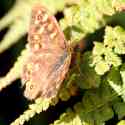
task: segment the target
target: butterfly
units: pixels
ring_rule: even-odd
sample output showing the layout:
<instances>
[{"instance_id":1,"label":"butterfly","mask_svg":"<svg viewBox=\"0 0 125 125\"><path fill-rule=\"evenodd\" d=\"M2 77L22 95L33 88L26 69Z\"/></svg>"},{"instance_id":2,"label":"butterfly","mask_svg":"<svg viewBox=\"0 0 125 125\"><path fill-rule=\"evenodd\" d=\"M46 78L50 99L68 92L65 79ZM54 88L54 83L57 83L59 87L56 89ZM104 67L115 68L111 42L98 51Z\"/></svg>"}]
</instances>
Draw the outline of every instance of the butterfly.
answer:
<instances>
[{"instance_id":1,"label":"butterfly","mask_svg":"<svg viewBox=\"0 0 125 125\"><path fill-rule=\"evenodd\" d=\"M44 7L40 5L36 5L38 6L33 7L32 11L31 18L28 35L28 48L27 46L28 51L28 55L25 61L24 62L21 75L21 79L24 84L25 82L24 96L31 100L33 100L39 97L50 99L56 97L63 81L68 71L71 59L71 52L69 48L68 42L67 42L63 33L60 28L58 23L55 17L51 15L49 11Z\"/></svg>"}]
</instances>

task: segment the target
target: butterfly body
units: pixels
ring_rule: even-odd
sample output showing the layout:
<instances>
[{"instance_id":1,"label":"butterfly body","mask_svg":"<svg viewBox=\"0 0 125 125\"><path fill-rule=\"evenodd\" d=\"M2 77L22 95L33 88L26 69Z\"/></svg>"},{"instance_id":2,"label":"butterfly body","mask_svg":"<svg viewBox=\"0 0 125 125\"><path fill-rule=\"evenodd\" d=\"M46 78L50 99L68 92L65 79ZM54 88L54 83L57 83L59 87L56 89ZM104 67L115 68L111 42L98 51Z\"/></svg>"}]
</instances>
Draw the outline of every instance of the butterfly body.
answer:
<instances>
[{"instance_id":1,"label":"butterfly body","mask_svg":"<svg viewBox=\"0 0 125 125\"><path fill-rule=\"evenodd\" d=\"M45 8L41 6L35 6L32 11L32 15L28 36L28 45L29 53L26 60L25 59L24 65L22 71L22 82L25 83L25 88L24 95L29 99L34 99L38 97L47 98L52 98L56 96L62 83L69 68L71 57L71 53L69 50L68 44L66 40L65 39L63 32L61 31L59 26L54 16L51 16Z\"/></svg>"}]
</instances>

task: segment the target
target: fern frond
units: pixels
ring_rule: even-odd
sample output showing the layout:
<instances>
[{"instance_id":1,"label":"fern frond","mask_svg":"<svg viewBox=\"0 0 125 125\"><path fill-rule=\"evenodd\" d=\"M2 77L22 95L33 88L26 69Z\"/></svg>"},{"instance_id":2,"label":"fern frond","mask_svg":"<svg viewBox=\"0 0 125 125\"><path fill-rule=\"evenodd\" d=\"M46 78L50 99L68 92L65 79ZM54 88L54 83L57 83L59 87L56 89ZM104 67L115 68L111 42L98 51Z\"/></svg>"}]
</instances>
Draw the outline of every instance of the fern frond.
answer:
<instances>
[{"instance_id":1,"label":"fern frond","mask_svg":"<svg viewBox=\"0 0 125 125\"><path fill-rule=\"evenodd\" d=\"M115 28L110 27L106 27L104 39L104 46L106 46L112 49L114 49L114 52L118 54L125 54L125 45L124 47L125 41L125 30L121 27L120 26L116 26Z\"/></svg>"},{"instance_id":2,"label":"fern frond","mask_svg":"<svg viewBox=\"0 0 125 125\"><path fill-rule=\"evenodd\" d=\"M38 114L43 111L47 110L50 104L50 101L48 100L42 100L41 98L37 98L39 99L36 99L34 104L29 105L29 109L26 110L23 114L18 117L20 118L17 118L13 123L12 121L11 125L23 125L24 123L25 122L29 120L31 118L37 113Z\"/></svg>"},{"instance_id":3,"label":"fern frond","mask_svg":"<svg viewBox=\"0 0 125 125\"><path fill-rule=\"evenodd\" d=\"M21 57L20 55L14 65L6 75L6 76L0 78L0 91L4 88L9 85L14 81L19 78L20 78L20 74L22 69L22 65L25 59L27 54L27 50L23 50L21 54Z\"/></svg>"},{"instance_id":4,"label":"fern frond","mask_svg":"<svg viewBox=\"0 0 125 125\"><path fill-rule=\"evenodd\" d=\"M106 78L108 83L117 94L118 95L122 98L124 102L125 100L125 92L124 75L125 67L123 62L125 61L121 58L122 54L123 56L125 51L124 45L125 39L124 41L125 31L122 27L117 26L113 28L111 27L106 27L104 39L104 43L100 43L96 42L94 47L93 50L93 63L95 66L95 71L100 75L102 75L106 73L107 72L107 73ZM118 67L122 66L121 67L121 68ZM108 72L106 71L110 71Z\"/></svg>"},{"instance_id":5,"label":"fern frond","mask_svg":"<svg viewBox=\"0 0 125 125\"><path fill-rule=\"evenodd\" d=\"M9 47L17 42L18 42L18 41L21 37L25 35L27 28L27 24L24 22L20 20L17 20L17 22L14 22L14 24L10 26L10 28L7 33L6 33L4 37L0 43L0 53L1 53L5 50L9 48Z\"/></svg>"},{"instance_id":6,"label":"fern frond","mask_svg":"<svg viewBox=\"0 0 125 125\"><path fill-rule=\"evenodd\" d=\"M104 39L104 43L95 42L93 50L93 64L95 65L95 69L98 74L102 75L106 72L109 71L112 66L117 67L118 67L122 64L122 60L120 56L121 55L125 54L125 46L124 48L125 40L125 30L119 26L117 26L114 28L107 26L109 27L106 27Z\"/></svg>"},{"instance_id":7,"label":"fern frond","mask_svg":"<svg viewBox=\"0 0 125 125\"><path fill-rule=\"evenodd\" d=\"M90 1L92 0L84 1L86 0L81 0L79 4L74 6L68 7L64 10L64 20L63 18L60 22L61 26L65 33L67 37L68 38L72 40L70 41L74 41L76 42L80 40L84 37L89 33L93 33L96 30L106 25L107 21L108 21L113 17L111 16L115 14L117 10L114 9L113 2L112 0L98 0Z\"/></svg>"},{"instance_id":8,"label":"fern frond","mask_svg":"<svg viewBox=\"0 0 125 125\"><path fill-rule=\"evenodd\" d=\"M75 124L80 125L82 125L82 123L78 115L77 115L72 111L73 110L69 108L68 110L67 108L67 111L61 115L59 120L57 120L52 124L49 125L77 125Z\"/></svg>"}]
</instances>

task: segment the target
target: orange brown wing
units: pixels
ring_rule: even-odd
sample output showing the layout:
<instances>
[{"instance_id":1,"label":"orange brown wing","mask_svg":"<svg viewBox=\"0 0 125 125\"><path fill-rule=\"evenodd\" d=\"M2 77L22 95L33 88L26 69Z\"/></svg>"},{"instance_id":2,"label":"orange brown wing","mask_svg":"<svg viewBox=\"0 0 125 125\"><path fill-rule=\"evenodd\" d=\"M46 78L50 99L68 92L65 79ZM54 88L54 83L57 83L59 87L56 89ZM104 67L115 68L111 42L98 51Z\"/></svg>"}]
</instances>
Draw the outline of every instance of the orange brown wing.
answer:
<instances>
[{"instance_id":1,"label":"orange brown wing","mask_svg":"<svg viewBox=\"0 0 125 125\"><path fill-rule=\"evenodd\" d=\"M22 82L24 82L26 87L25 88L24 95L29 99L34 99L38 97L47 98L52 98L56 96L63 80L64 80L66 74L69 68L71 58L71 54L69 51L68 46L63 33L60 29L60 28L54 16L51 16L45 8L41 6L35 6L32 11L32 15L29 32L28 36L29 54L24 64L22 72Z\"/></svg>"}]
</instances>

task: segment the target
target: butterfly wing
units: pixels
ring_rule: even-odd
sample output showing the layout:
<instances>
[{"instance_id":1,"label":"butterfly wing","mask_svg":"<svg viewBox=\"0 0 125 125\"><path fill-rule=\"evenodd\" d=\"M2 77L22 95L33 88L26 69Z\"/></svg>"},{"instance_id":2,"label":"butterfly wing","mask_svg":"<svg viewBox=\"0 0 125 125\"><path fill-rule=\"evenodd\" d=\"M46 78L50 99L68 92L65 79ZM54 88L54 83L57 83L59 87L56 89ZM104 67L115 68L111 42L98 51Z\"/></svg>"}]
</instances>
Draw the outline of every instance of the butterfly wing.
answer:
<instances>
[{"instance_id":1,"label":"butterfly wing","mask_svg":"<svg viewBox=\"0 0 125 125\"><path fill-rule=\"evenodd\" d=\"M64 79L67 72L68 71L71 58L71 54L69 51L68 46L63 33L60 29L60 28L54 16L51 16L45 8L41 6L37 6L32 10L32 15L30 27L28 36L29 54L29 55L24 63L24 65L22 73L22 81L27 84L24 85L26 85L24 93L25 96L30 99L35 99L35 98L40 96L43 98L50 98L55 97L58 92L59 89L61 84Z\"/></svg>"}]
</instances>

